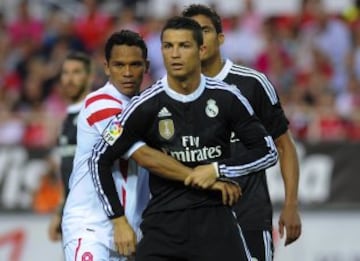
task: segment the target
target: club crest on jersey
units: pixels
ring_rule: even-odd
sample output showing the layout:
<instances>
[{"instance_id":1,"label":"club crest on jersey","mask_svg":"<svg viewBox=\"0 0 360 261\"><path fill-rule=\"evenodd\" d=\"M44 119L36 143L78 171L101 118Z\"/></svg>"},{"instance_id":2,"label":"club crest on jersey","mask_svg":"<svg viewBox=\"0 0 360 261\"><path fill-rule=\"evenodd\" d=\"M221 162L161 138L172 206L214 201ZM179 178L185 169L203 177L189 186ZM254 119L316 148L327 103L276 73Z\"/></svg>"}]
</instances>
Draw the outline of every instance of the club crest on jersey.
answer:
<instances>
[{"instance_id":1,"label":"club crest on jersey","mask_svg":"<svg viewBox=\"0 0 360 261\"><path fill-rule=\"evenodd\" d=\"M216 101L212 99L210 99L207 101L207 105L205 109L206 114L208 117L213 118L217 116L219 112L219 109L217 105L216 106Z\"/></svg>"},{"instance_id":2,"label":"club crest on jersey","mask_svg":"<svg viewBox=\"0 0 360 261\"><path fill-rule=\"evenodd\" d=\"M174 135L174 124L172 119L163 119L165 120L160 120L158 125L159 133L161 137L167 140L171 139Z\"/></svg>"},{"instance_id":3,"label":"club crest on jersey","mask_svg":"<svg viewBox=\"0 0 360 261\"><path fill-rule=\"evenodd\" d=\"M113 145L115 142L121 135L123 131L123 129L119 121L117 120L115 120L110 123L110 124L105 130L102 136L106 141L108 144Z\"/></svg>"}]
</instances>

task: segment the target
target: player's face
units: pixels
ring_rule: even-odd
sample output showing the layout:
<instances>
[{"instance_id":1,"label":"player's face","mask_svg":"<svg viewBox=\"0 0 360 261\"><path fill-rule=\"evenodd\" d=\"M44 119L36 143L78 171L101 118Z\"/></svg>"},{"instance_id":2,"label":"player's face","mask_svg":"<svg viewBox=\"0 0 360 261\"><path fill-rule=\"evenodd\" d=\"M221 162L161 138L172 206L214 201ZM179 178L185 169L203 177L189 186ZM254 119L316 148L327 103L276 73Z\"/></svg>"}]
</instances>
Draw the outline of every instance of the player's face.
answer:
<instances>
[{"instance_id":1,"label":"player's face","mask_svg":"<svg viewBox=\"0 0 360 261\"><path fill-rule=\"evenodd\" d=\"M220 47L224 40L224 35L221 33L217 33L215 28L211 21L207 16L203 15L198 15L191 17L194 20L199 23L202 29L204 41L204 49L205 49L201 57L201 61L206 61L212 58L220 53Z\"/></svg>"},{"instance_id":2,"label":"player's face","mask_svg":"<svg viewBox=\"0 0 360 261\"><path fill-rule=\"evenodd\" d=\"M147 70L148 65L147 61L143 57L141 48L136 46L120 45L115 45L112 49L110 58L108 62L105 62L105 72L109 79L112 84L123 94L130 97L135 95L140 89L144 74Z\"/></svg>"},{"instance_id":3,"label":"player's face","mask_svg":"<svg viewBox=\"0 0 360 261\"><path fill-rule=\"evenodd\" d=\"M76 60L66 60L63 64L61 74L61 83L64 93L67 98L73 102L76 102L82 99L86 95L91 79L90 75L86 70L84 63L80 61Z\"/></svg>"},{"instance_id":4,"label":"player's face","mask_svg":"<svg viewBox=\"0 0 360 261\"><path fill-rule=\"evenodd\" d=\"M200 65L200 57L202 50L202 46L200 49L196 42L191 31L183 29L168 29L163 32L162 43L161 48L164 62L167 72L168 76L176 78L187 78L194 74L199 73Z\"/></svg>"}]
</instances>

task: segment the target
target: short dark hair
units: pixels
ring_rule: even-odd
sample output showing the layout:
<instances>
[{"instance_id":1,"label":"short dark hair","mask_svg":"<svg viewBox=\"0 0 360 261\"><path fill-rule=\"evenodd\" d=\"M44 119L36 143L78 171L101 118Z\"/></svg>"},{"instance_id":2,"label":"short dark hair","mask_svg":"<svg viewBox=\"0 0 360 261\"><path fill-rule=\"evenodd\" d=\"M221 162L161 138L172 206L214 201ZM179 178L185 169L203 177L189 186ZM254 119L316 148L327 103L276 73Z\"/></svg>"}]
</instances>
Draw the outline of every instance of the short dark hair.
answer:
<instances>
[{"instance_id":1,"label":"short dark hair","mask_svg":"<svg viewBox=\"0 0 360 261\"><path fill-rule=\"evenodd\" d=\"M161 39L163 39L163 34L165 30L170 29L183 29L187 30L192 31L193 36L199 47L203 44L203 38L202 29L200 25L195 21L186 17L176 16L169 19L164 26L161 33Z\"/></svg>"},{"instance_id":2,"label":"short dark hair","mask_svg":"<svg viewBox=\"0 0 360 261\"><path fill-rule=\"evenodd\" d=\"M142 51L142 56L146 61L147 59L148 52L146 44L143 38L137 33L133 31L129 30L121 30L120 32L116 32L111 35L108 39L105 45L105 57L107 61L109 61L111 56L111 52L114 46L117 45L122 45L135 46L139 47Z\"/></svg>"},{"instance_id":3,"label":"short dark hair","mask_svg":"<svg viewBox=\"0 0 360 261\"><path fill-rule=\"evenodd\" d=\"M182 11L182 15L185 17L192 17L198 15L203 15L210 19L217 33L222 33L223 29L222 28L222 24L221 19L217 12L212 8L205 5L199 4L192 4L187 7Z\"/></svg>"},{"instance_id":4,"label":"short dark hair","mask_svg":"<svg viewBox=\"0 0 360 261\"><path fill-rule=\"evenodd\" d=\"M78 61L82 63L83 63L84 67L86 71L86 72L90 74L92 70L92 62L90 56L85 53L77 51L73 51L69 53L68 53L66 57L65 56L65 61L72 60Z\"/></svg>"}]
</instances>

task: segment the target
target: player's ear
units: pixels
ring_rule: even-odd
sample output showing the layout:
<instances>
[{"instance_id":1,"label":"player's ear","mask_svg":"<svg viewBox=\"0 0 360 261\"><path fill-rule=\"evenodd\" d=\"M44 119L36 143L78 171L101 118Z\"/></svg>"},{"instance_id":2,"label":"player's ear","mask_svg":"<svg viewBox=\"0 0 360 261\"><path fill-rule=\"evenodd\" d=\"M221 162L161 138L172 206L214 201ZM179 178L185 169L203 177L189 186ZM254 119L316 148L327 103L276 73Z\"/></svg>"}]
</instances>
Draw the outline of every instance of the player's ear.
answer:
<instances>
[{"instance_id":1,"label":"player's ear","mask_svg":"<svg viewBox=\"0 0 360 261\"><path fill-rule=\"evenodd\" d=\"M149 71L150 65L150 61L148 60L146 60L145 65L145 73L148 73Z\"/></svg>"},{"instance_id":2,"label":"player's ear","mask_svg":"<svg viewBox=\"0 0 360 261\"><path fill-rule=\"evenodd\" d=\"M225 37L224 33L218 33L217 36L219 44L220 47L224 42L225 38Z\"/></svg>"},{"instance_id":3,"label":"player's ear","mask_svg":"<svg viewBox=\"0 0 360 261\"><path fill-rule=\"evenodd\" d=\"M104 63L104 71L106 75L106 76L110 76L110 73L109 64L107 60L105 60Z\"/></svg>"},{"instance_id":4,"label":"player's ear","mask_svg":"<svg viewBox=\"0 0 360 261\"><path fill-rule=\"evenodd\" d=\"M199 49L200 56L201 60L204 54L206 49L205 45L201 45L199 48Z\"/></svg>"}]
</instances>

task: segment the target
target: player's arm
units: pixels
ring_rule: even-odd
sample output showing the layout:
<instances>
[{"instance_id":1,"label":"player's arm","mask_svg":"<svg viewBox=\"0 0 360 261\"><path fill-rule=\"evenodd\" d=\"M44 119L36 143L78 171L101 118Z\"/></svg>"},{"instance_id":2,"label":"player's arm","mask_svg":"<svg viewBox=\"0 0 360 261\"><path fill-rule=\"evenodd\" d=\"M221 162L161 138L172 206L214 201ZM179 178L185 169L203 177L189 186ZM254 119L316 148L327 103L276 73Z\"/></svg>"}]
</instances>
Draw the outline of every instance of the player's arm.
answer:
<instances>
[{"instance_id":1,"label":"player's arm","mask_svg":"<svg viewBox=\"0 0 360 261\"><path fill-rule=\"evenodd\" d=\"M64 204L68 194L68 186L70 173L61 173L62 193L62 197L58 207L52 217L48 229L48 235L50 240L55 242L61 240L62 235L61 226L61 221L63 213ZM50 167L49 172L55 172L59 170L61 165L62 158L60 148L56 146L52 151L48 159L49 167Z\"/></svg>"},{"instance_id":2,"label":"player's arm","mask_svg":"<svg viewBox=\"0 0 360 261\"><path fill-rule=\"evenodd\" d=\"M173 180L179 181L183 181L192 173L192 169L184 165L178 161L162 152L158 150L152 148L146 145L143 145L136 150L131 156L139 165L149 170L153 173L161 177Z\"/></svg>"},{"instance_id":3,"label":"player's arm","mask_svg":"<svg viewBox=\"0 0 360 261\"><path fill-rule=\"evenodd\" d=\"M256 172L274 165L277 161L278 154L272 138L266 131L259 121L255 116L252 108L244 96L242 96L238 90L234 90L234 97L228 112L230 124L236 135L248 150L232 154L230 158L219 160L210 165L201 166L194 170L200 172L187 178L185 182L186 185L199 186L204 188L212 184L215 180L215 178L231 178L246 175L253 172ZM202 174L212 172L214 173L212 177Z\"/></svg>"},{"instance_id":4,"label":"player's arm","mask_svg":"<svg viewBox=\"0 0 360 261\"><path fill-rule=\"evenodd\" d=\"M136 236L125 215L124 214L124 210L119 197L112 174L112 168L115 160L119 158L119 154L117 152L117 143L112 146L104 139L101 139L93 148L91 157L89 158L88 163L94 186L100 199L104 211L113 224L114 230L114 236L115 246L120 254L127 256L133 254L135 251L137 241ZM113 130L114 125L111 123L109 128ZM114 121L116 124L116 119Z\"/></svg>"},{"instance_id":5,"label":"player's arm","mask_svg":"<svg viewBox=\"0 0 360 261\"><path fill-rule=\"evenodd\" d=\"M152 173L168 179L185 182L184 181L193 173L193 169L189 168L182 164L178 161L162 152L154 149L148 146L144 145L139 148L133 153L131 157L141 166L150 170ZM222 194L223 204L233 206L231 205L235 204L242 194L241 188L236 184L229 181L224 180L222 181L216 181L213 183L206 186L207 189L212 190L218 191ZM203 174L206 175L212 176L214 172L210 164L211 169Z\"/></svg>"},{"instance_id":6,"label":"player's arm","mask_svg":"<svg viewBox=\"0 0 360 261\"><path fill-rule=\"evenodd\" d=\"M283 237L286 229L285 245L288 245L298 239L301 234L301 221L298 208L298 194L299 172L299 164L295 145L288 129L288 122L279 100L276 90L266 76L261 74L262 81L256 81L253 89L255 93L253 102L255 113L268 131L274 139L279 155L279 161L282 178L284 182L285 198L285 202L281 211L280 214L278 223L280 236Z\"/></svg>"},{"instance_id":7,"label":"player's arm","mask_svg":"<svg viewBox=\"0 0 360 261\"><path fill-rule=\"evenodd\" d=\"M278 150L279 156L279 161L281 170L281 174L284 182L285 192L285 202L279 217L279 232L281 237L285 236L284 235L284 227L286 230L286 236L285 245L290 244L295 241L300 237L301 233L301 222L299 213L298 208L298 194L299 172L299 164L294 142L288 130L282 135L278 137L275 141Z\"/></svg>"},{"instance_id":8,"label":"player's arm","mask_svg":"<svg viewBox=\"0 0 360 261\"><path fill-rule=\"evenodd\" d=\"M255 115L251 106L247 99L243 96L240 93L237 89L233 89L235 94L230 109L230 120L233 124L232 127L235 133L236 137L238 137L247 150L237 153L233 153L229 159L220 160L217 162L218 168L219 176L230 177L234 177L246 175L250 173L260 171L276 164L278 158L278 154L273 140Z\"/></svg>"}]
</instances>

